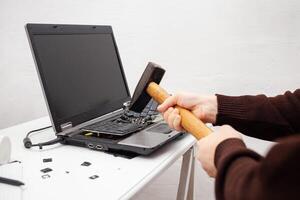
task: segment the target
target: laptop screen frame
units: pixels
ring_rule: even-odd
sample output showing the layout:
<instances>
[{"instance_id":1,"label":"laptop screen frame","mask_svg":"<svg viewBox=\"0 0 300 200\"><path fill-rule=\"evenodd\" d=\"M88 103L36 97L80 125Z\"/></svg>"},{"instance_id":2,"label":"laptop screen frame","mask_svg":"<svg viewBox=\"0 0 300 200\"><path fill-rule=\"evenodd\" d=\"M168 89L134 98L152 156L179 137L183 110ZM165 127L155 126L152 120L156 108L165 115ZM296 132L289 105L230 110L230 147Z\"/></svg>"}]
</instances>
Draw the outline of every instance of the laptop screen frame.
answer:
<instances>
[{"instance_id":1,"label":"laptop screen frame","mask_svg":"<svg viewBox=\"0 0 300 200\"><path fill-rule=\"evenodd\" d=\"M123 102L130 101L131 97L126 78L121 60L115 39L112 28L111 26L87 25L77 25L55 24L26 24L25 27L27 34L33 57L39 77L44 96L47 106L50 118L55 132L58 133L64 132L66 128L71 128L86 122L102 116L109 113L101 114L96 110L80 113L74 116L59 119L55 114L54 104L51 100L49 91L47 88L47 84L45 80L45 75L43 74L42 65L39 59L39 56L34 39L35 35L61 35L65 34L69 35L86 34L109 34L112 36L114 47L116 51L117 57L119 63L120 69L126 89L127 95ZM121 109L122 107L118 108Z\"/></svg>"}]
</instances>

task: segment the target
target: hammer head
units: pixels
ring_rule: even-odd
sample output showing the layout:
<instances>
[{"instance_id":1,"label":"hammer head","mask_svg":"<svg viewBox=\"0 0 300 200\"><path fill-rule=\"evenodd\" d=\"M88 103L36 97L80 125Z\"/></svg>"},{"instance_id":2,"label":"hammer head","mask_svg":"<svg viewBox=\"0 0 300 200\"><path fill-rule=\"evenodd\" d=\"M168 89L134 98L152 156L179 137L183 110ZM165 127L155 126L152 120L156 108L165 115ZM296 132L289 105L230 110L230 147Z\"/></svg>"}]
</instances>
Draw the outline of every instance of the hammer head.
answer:
<instances>
[{"instance_id":1,"label":"hammer head","mask_svg":"<svg viewBox=\"0 0 300 200\"><path fill-rule=\"evenodd\" d=\"M144 109L147 104L151 99L151 97L147 94L146 90L149 84L149 83L154 82L158 84L159 84L165 72L165 70L158 65L152 62L149 62L138 83L135 89L131 102L129 109L136 112L140 112Z\"/></svg>"}]
</instances>

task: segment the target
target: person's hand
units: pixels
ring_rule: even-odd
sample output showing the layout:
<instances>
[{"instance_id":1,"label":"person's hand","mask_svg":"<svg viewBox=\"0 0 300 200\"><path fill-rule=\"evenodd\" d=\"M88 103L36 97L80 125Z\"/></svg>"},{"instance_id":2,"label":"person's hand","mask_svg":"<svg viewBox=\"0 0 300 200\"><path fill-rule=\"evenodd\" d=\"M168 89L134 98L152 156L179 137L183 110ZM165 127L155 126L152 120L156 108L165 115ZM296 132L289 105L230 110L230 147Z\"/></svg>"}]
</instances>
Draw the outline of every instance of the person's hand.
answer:
<instances>
[{"instance_id":1,"label":"person's hand","mask_svg":"<svg viewBox=\"0 0 300 200\"><path fill-rule=\"evenodd\" d=\"M206 123L215 123L218 108L217 107L217 97L214 95L204 96L206 95L200 95L189 93L178 93L168 98L158 107L158 111L162 113L165 120L171 128L176 129L174 130L182 131L183 129L180 124L181 124L181 118L178 109L172 107L178 105L189 110L197 117Z\"/></svg>"},{"instance_id":2,"label":"person's hand","mask_svg":"<svg viewBox=\"0 0 300 200\"><path fill-rule=\"evenodd\" d=\"M217 173L216 167L214 162L215 152L218 145L223 141L230 138L237 138L242 140L242 138L241 133L237 131L230 126L226 125L222 125L224 126L217 127L216 126L217 130L205 137L201 139L197 142L197 149L196 156L198 160L199 160L202 166L202 167L207 173L210 177L215 177Z\"/></svg>"}]
</instances>

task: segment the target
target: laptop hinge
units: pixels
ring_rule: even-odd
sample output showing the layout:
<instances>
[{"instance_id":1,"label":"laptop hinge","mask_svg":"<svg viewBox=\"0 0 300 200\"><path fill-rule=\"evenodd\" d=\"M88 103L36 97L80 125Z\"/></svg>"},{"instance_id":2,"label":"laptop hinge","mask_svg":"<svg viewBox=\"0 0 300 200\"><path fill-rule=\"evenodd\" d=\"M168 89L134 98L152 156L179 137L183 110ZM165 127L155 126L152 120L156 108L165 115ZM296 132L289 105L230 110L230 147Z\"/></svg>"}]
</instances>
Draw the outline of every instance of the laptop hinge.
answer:
<instances>
[{"instance_id":1,"label":"laptop hinge","mask_svg":"<svg viewBox=\"0 0 300 200\"><path fill-rule=\"evenodd\" d=\"M123 108L124 110L128 110L131 103L131 101L127 101L123 103Z\"/></svg>"},{"instance_id":2,"label":"laptop hinge","mask_svg":"<svg viewBox=\"0 0 300 200\"><path fill-rule=\"evenodd\" d=\"M65 123L60 125L62 131L64 131L73 127L72 122L67 122Z\"/></svg>"}]
</instances>

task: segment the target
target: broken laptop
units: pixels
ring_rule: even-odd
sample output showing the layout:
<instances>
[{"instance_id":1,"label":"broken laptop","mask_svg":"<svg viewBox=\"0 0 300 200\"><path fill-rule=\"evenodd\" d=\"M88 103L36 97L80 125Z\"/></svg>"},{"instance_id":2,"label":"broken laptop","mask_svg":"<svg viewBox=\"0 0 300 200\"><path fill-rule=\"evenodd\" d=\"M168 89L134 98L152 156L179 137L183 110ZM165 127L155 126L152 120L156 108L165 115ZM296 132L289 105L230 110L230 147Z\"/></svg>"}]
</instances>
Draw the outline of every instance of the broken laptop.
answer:
<instances>
[{"instance_id":1,"label":"broken laptop","mask_svg":"<svg viewBox=\"0 0 300 200\"><path fill-rule=\"evenodd\" d=\"M111 26L77 25L31 24L27 24L26 28L41 84L54 130L58 137L64 137L64 143L122 155L145 155L149 154L182 134L169 128L156 110L157 103L151 100L141 113L129 111L131 97Z\"/></svg>"}]
</instances>

